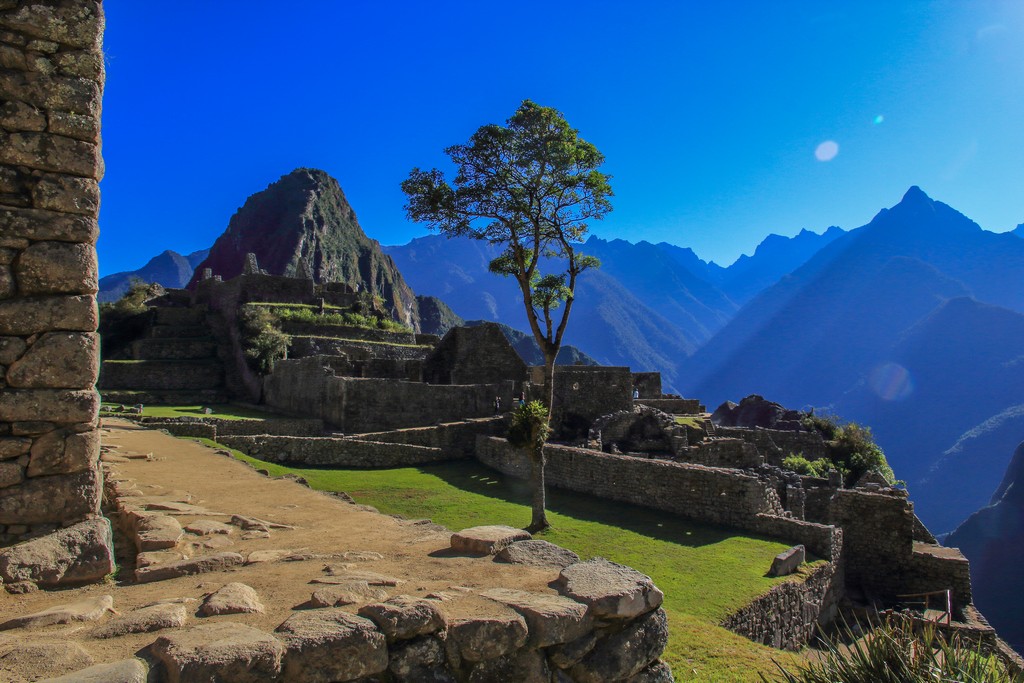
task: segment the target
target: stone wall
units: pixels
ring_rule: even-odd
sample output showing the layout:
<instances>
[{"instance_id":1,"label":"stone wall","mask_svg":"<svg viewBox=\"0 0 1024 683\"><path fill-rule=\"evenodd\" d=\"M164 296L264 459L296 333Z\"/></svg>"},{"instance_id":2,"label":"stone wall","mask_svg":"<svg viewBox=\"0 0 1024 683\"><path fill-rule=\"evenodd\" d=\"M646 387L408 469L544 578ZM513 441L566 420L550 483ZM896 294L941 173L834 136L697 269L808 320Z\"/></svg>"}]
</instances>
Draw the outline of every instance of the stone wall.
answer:
<instances>
[{"instance_id":1,"label":"stone wall","mask_svg":"<svg viewBox=\"0 0 1024 683\"><path fill-rule=\"evenodd\" d=\"M146 426L161 429L168 429L172 434L179 435L174 429L170 429L168 425L201 425L209 428L214 436L208 438L215 438L219 435L264 435L301 436L321 436L324 432L323 421L318 419L296 418L281 418L262 420L234 420L221 418L201 417L162 418L154 417L143 417L135 420ZM133 419L130 415L127 419Z\"/></svg>"},{"instance_id":2,"label":"stone wall","mask_svg":"<svg viewBox=\"0 0 1024 683\"><path fill-rule=\"evenodd\" d=\"M739 469L753 468L764 463L764 457L754 445L739 439L725 438L715 438L680 450L676 457L681 461L715 467Z\"/></svg>"},{"instance_id":3,"label":"stone wall","mask_svg":"<svg viewBox=\"0 0 1024 683\"><path fill-rule=\"evenodd\" d=\"M638 390L640 399L660 399L662 396L662 381L660 372L633 372L632 377L633 386Z\"/></svg>"},{"instance_id":4,"label":"stone wall","mask_svg":"<svg viewBox=\"0 0 1024 683\"><path fill-rule=\"evenodd\" d=\"M520 383L526 379L527 369L525 364L496 324L487 323L472 327L457 327L450 329L425 360L423 366L423 380L433 384L493 384L509 380Z\"/></svg>"},{"instance_id":5,"label":"stone wall","mask_svg":"<svg viewBox=\"0 0 1024 683\"><path fill-rule=\"evenodd\" d=\"M904 493L878 493L855 490L839 489L832 497L830 505L830 521L844 529L844 543L847 581L883 598L892 599L898 594L905 593L902 576L911 562L913 550L913 513Z\"/></svg>"},{"instance_id":6,"label":"stone wall","mask_svg":"<svg viewBox=\"0 0 1024 683\"><path fill-rule=\"evenodd\" d=\"M264 382L265 404L291 414L301 414L319 418L347 433L364 433L458 421L468 418L489 417L493 415L494 396L510 396L512 392L511 382L504 385L430 385L399 380L337 377L329 367L330 361L324 357L312 357L303 359L280 361Z\"/></svg>"},{"instance_id":7,"label":"stone wall","mask_svg":"<svg viewBox=\"0 0 1024 683\"><path fill-rule=\"evenodd\" d=\"M0 328L0 543L6 544L99 516L101 492L97 422L99 396L94 387L99 367L96 294L98 271L95 243L98 233L99 180L103 173L99 129L104 71L101 39L104 21L100 2L39 0L0 2Z\"/></svg>"},{"instance_id":8,"label":"stone wall","mask_svg":"<svg viewBox=\"0 0 1024 683\"><path fill-rule=\"evenodd\" d=\"M220 388L223 384L224 372L222 364L218 361L200 360L178 361L159 361L109 360L104 362L100 385L101 390L187 390Z\"/></svg>"},{"instance_id":9,"label":"stone wall","mask_svg":"<svg viewBox=\"0 0 1024 683\"><path fill-rule=\"evenodd\" d=\"M759 428L750 429L746 428L717 426L716 430L719 435L742 439L757 446L766 457L769 464L781 467L783 458L791 454L801 455L810 460L825 458L828 454L827 445L818 432L775 430Z\"/></svg>"},{"instance_id":10,"label":"stone wall","mask_svg":"<svg viewBox=\"0 0 1024 683\"><path fill-rule=\"evenodd\" d=\"M507 433L508 423L502 416L493 418L473 420L422 427L418 427L355 435L357 439L378 442L412 444L437 448L449 453L454 457L472 457L475 451L477 435L496 436Z\"/></svg>"},{"instance_id":11,"label":"stone wall","mask_svg":"<svg viewBox=\"0 0 1024 683\"><path fill-rule=\"evenodd\" d=\"M325 337L331 337L354 340L376 341L394 344L414 345L417 343L415 334L411 332L397 332L353 326L331 325L286 320L281 323L281 330L290 335Z\"/></svg>"},{"instance_id":12,"label":"stone wall","mask_svg":"<svg viewBox=\"0 0 1024 683\"><path fill-rule=\"evenodd\" d=\"M364 441L355 439L326 437L321 438L277 436L218 436L218 442L258 459L269 462L293 465L346 468L388 468L403 467L456 459L462 455L435 448L417 445Z\"/></svg>"},{"instance_id":13,"label":"stone wall","mask_svg":"<svg viewBox=\"0 0 1024 683\"><path fill-rule=\"evenodd\" d=\"M633 376L628 367L578 366L557 366L554 373L553 422L557 437L567 440L586 438L592 423L603 415L632 408L632 396ZM543 368L530 368L533 384L543 385Z\"/></svg>"},{"instance_id":14,"label":"stone wall","mask_svg":"<svg viewBox=\"0 0 1024 683\"><path fill-rule=\"evenodd\" d=\"M658 409L670 414L679 415L689 415L700 414L706 412L705 406L695 399L673 398L646 398L641 395L640 403Z\"/></svg>"}]
</instances>

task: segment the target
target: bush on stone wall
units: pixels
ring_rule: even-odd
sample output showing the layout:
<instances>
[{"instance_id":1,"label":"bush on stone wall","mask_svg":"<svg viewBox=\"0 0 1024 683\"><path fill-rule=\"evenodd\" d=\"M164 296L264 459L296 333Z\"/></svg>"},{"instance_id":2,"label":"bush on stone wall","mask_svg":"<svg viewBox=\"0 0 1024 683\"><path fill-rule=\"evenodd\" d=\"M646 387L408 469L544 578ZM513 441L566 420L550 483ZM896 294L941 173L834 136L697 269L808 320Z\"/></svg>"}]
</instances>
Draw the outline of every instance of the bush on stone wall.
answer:
<instances>
[{"instance_id":1,"label":"bush on stone wall","mask_svg":"<svg viewBox=\"0 0 1024 683\"><path fill-rule=\"evenodd\" d=\"M828 457L823 459L809 460L799 456L789 456L783 462L783 466L796 472L813 476L824 476L830 468L841 472L847 485L852 485L868 472L877 472L890 484L896 483L895 477L883 451L875 442L870 428L853 422L842 423L833 415L811 415L805 417L802 422L808 430L820 432L828 447Z\"/></svg>"},{"instance_id":2,"label":"bush on stone wall","mask_svg":"<svg viewBox=\"0 0 1024 683\"><path fill-rule=\"evenodd\" d=\"M104 359L130 358L130 343L141 336L148 322L148 301L163 294L166 290L160 285L155 283L151 284L135 279L126 294L115 302L99 304L99 332L103 338L102 353Z\"/></svg>"},{"instance_id":3,"label":"bush on stone wall","mask_svg":"<svg viewBox=\"0 0 1024 683\"><path fill-rule=\"evenodd\" d=\"M251 368L264 375L271 372L276 361L285 358L290 338L277 327L277 318L266 309L248 306L244 307L239 317L242 345Z\"/></svg>"}]
</instances>

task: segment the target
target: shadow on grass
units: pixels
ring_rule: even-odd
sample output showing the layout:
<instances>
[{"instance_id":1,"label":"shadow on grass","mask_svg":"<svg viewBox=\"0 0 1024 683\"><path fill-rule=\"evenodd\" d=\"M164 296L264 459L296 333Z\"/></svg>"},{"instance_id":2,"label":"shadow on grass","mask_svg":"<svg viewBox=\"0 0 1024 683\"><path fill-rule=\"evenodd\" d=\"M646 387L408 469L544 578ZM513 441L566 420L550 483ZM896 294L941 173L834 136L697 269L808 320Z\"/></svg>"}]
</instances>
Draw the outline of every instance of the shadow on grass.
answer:
<instances>
[{"instance_id":1,"label":"shadow on grass","mask_svg":"<svg viewBox=\"0 0 1024 683\"><path fill-rule=\"evenodd\" d=\"M736 536L766 540L774 540L748 532L739 532L733 529L685 520L672 513L657 511L627 503L611 501L593 496L556 489L549 486L547 492L547 511L577 520L599 523L617 527L656 539L691 547L697 547L719 543ZM531 503L531 494L528 482L503 475L475 461L463 460L436 465L427 465L416 468L425 474L436 476L452 486L461 490L529 507Z\"/></svg>"}]
</instances>

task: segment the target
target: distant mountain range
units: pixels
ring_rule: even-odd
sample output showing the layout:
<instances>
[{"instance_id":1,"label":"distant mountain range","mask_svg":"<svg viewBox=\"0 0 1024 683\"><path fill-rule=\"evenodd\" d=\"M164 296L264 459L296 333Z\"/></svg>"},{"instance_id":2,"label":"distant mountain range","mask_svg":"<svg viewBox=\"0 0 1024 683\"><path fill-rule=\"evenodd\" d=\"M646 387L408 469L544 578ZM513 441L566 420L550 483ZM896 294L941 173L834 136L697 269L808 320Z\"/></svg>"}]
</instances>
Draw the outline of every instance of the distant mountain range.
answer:
<instances>
[{"instance_id":1,"label":"distant mountain range","mask_svg":"<svg viewBox=\"0 0 1024 683\"><path fill-rule=\"evenodd\" d=\"M118 300L127 292L133 281L162 284L166 287L179 288L186 286L193 274L196 266L207 257L210 249L203 249L184 256L172 250L167 250L154 257L138 270L115 273L99 279L99 291L97 298L100 303L112 302Z\"/></svg>"}]
</instances>

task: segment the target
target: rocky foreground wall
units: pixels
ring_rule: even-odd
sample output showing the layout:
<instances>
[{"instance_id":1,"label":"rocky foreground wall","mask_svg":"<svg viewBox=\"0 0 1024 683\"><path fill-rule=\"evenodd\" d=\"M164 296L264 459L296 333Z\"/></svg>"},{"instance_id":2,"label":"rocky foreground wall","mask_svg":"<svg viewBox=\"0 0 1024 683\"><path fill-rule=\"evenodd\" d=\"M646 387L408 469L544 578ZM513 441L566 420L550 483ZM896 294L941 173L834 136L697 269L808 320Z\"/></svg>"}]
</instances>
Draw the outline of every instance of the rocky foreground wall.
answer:
<instances>
[{"instance_id":1,"label":"rocky foreground wall","mask_svg":"<svg viewBox=\"0 0 1024 683\"><path fill-rule=\"evenodd\" d=\"M100 116L104 71L101 39L104 21L100 2L22 1L0 2L0 544L4 545L84 521L99 519L101 480L98 468L99 438L96 430L99 400L95 387L99 366L96 295L98 272L95 244L98 234L99 180L104 172L100 147Z\"/></svg>"}]
</instances>

